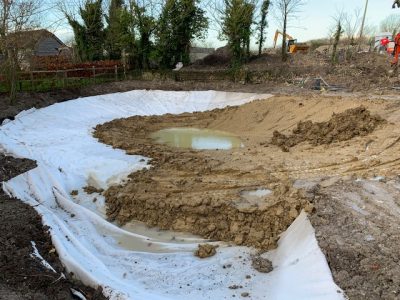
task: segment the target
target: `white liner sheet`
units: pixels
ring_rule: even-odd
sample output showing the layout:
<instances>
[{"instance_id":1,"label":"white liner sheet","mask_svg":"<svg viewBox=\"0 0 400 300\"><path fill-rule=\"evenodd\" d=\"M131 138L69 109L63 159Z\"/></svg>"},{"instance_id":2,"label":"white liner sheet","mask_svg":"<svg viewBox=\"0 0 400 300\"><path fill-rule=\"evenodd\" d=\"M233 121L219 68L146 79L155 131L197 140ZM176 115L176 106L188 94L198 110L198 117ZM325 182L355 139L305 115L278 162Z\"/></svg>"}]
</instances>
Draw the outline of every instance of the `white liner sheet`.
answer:
<instances>
[{"instance_id":1,"label":"white liner sheet","mask_svg":"<svg viewBox=\"0 0 400 300\"><path fill-rule=\"evenodd\" d=\"M156 115L209 110L230 105L240 105L256 99L267 99L270 95L219 92L214 91L192 92L138 91L89 97L52 105L42 109L25 111L9 122L0 127L0 149L15 156L29 158L37 161L38 167L3 184L3 189L8 193L35 207L43 219L43 223L50 226L52 239L64 265L87 285L95 286L101 285L106 295L113 299L232 299L232 294L239 298L242 292L249 292L251 299L343 299L343 294L333 281L329 268L315 238L314 231L305 214L301 214L283 235L277 249L266 254L274 264L275 270L268 274L259 273L252 268L249 256L255 251L246 247L229 247L221 243L215 256L202 260L192 256L197 244L188 240L184 243L163 242L138 234L128 232L104 220L89 197L78 197L74 199L69 195L72 190L81 190L89 181L103 188L120 181L129 173L147 166L147 160L140 156L128 156L122 151L100 143L91 136L95 125L115 119L136 115ZM119 245L116 236L132 239L143 251L126 250ZM146 247L157 248L156 252L146 252ZM232 285L242 285L241 289L228 289ZM246 275L251 275L251 279L246 279Z\"/></svg>"}]
</instances>

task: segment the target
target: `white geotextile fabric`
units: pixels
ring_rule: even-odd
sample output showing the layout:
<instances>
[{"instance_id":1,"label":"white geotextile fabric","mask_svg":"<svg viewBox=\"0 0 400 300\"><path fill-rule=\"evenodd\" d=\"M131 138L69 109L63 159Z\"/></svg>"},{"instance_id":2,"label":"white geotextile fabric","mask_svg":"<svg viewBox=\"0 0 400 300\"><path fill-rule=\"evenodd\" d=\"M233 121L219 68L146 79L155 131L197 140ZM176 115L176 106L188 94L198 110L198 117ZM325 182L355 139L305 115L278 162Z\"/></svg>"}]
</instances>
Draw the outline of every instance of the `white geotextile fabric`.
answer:
<instances>
[{"instance_id":1,"label":"white geotextile fabric","mask_svg":"<svg viewBox=\"0 0 400 300\"><path fill-rule=\"evenodd\" d=\"M139 156L128 156L122 151L100 143L91 136L95 125L119 118L135 115L155 115L209 110L230 105L239 105L257 99L271 97L269 95L218 92L214 91L183 92L149 91L140 90L128 92L89 97L56 104L42 109L25 111L9 122L0 127L0 149L15 156L29 158L37 161L38 167L3 184L3 189L10 194L33 206L42 216L44 224L50 226L52 239L64 265L85 283L94 286L100 285L104 288L105 294L113 299L231 299L233 294L240 298L241 293L248 292L252 299L342 299L343 295L333 281L328 265L316 241L313 229L305 214L301 214L280 240L278 249L266 254L272 261L275 267L274 271L268 274L259 273L252 268L249 256L255 250L245 247L231 247L221 244L216 255L202 260L192 256L197 244L188 242L181 244L160 241L124 230L104 220L90 197L81 196L74 200L70 195L71 190L80 190L90 181L104 188L113 183L118 182L131 172L147 166L146 160ZM128 250L119 246L116 236L131 240L144 249L151 243L158 248L158 253ZM242 285L241 289L228 289L232 285ZM246 275L251 275L251 279L246 279Z\"/></svg>"}]
</instances>

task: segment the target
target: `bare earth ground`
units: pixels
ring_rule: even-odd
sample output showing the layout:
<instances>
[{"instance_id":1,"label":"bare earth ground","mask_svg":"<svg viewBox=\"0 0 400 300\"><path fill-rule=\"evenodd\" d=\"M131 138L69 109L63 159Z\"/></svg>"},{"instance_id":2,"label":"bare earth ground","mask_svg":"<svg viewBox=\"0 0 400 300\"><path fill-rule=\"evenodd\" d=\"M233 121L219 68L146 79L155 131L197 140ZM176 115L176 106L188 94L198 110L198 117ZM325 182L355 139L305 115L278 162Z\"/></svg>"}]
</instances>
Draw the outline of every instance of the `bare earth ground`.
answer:
<instances>
[{"instance_id":1,"label":"bare earth ground","mask_svg":"<svg viewBox=\"0 0 400 300\"><path fill-rule=\"evenodd\" d=\"M23 203L17 199L8 197L1 189L0 192L0 299L14 300L31 299L55 299L59 300L70 299L75 299L71 293L70 288L80 291L89 299L105 299L102 295L101 291L88 288L73 280L71 275L66 273L51 242L50 236L33 207ZM0 154L0 183L35 167L35 163L29 160L16 159ZM33 251L31 241L34 241L39 252L57 272L57 274L45 268L38 259L30 256ZM60 278L63 271L67 278Z\"/></svg>"},{"instance_id":2,"label":"bare earth ground","mask_svg":"<svg viewBox=\"0 0 400 300\"><path fill-rule=\"evenodd\" d=\"M286 228L302 208L310 211L315 210L311 217L320 246L326 255L335 280L351 299L398 299L400 290L399 247L400 182L398 178L400 159L400 104L396 101L349 96L326 96L311 94L300 96L278 96L244 105L201 113L130 118L117 120L97 126L95 134L101 141L126 151L130 154L141 154L152 158L152 168L134 173L125 185L112 187L105 192L109 217L123 223L133 218L142 220L153 226L191 231L207 237L268 249L274 246L278 234ZM361 107L387 121L375 124L371 133L358 135L348 140L319 145L302 142L292 147L286 153L271 143L274 130L289 135L300 121L322 122L330 120L333 114ZM155 144L149 137L150 133L161 128L189 126L227 131L240 137L246 147L223 151L205 151L183 150ZM256 189L260 187L273 190L273 195L255 203L248 203L240 197L240 191ZM359 129L372 120L358 109L359 119L348 130Z\"/></svg>"}]
</instances>

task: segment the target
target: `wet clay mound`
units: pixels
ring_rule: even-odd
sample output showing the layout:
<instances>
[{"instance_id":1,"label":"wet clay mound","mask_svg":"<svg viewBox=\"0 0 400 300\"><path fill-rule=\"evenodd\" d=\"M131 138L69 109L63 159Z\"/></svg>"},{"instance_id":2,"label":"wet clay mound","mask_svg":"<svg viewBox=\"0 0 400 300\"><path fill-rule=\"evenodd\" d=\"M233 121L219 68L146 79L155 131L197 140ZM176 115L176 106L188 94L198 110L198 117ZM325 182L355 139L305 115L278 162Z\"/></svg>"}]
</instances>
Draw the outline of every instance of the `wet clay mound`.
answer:
<instances>
[{"instance_id":1,"label":"wet clay mound","mask_svg":"<svg viewBox=\"0 0 400 300\"><path fill-rule=\"evenodd\" d=\"M163 229L172 229L178 231L190 232L212 240L220 240L242 245L252 246L263 249L270 249L275 248L278 237L295 219L303 208L310 212L313 207L303 195L301 191L291 188L290 185L274 184L273 195L255 202L250 202L240 198L241 186L245 186L247 181L252 180L248 177L242 179L238 173L228 174L228 170L223 174L211 171L206 174L199 176L192 172L181 171L180 176L173 176L167 177L166 170L157 168L139 172L131 177L132 182L124 187L112 187L105 194L107 202L107 214L111 220L117 220L121 225L133 219L142 221L151 226L157 226ZM214 183L210 182L212 177L221 177Z\"/></svg>"},{"instance_id":2,"label":"wet clay mound","mask_svg":"<svg viewBox=\"0 0 400 300\"><path fill-rule=\"evenodd\" d=\"M349 140L357 136L364 136L374 131L376 127L385 121L379 116L370 114L370 113L365 107L361 106L356 108L350 109L338 114L334 114L330 120L326 122L320 122L314 123L311 121L299 122L291 135L287 136L278 131L274 131L271 144L279 146L282 150L287 152L292 147L302 142L308 141L314 146Z\"/></svg>"},{"instance_id":3,"label":"wet clay mound","mask_svg":"<svg viewBox=\"0 0 400 300\"><path fill-rule=\"evenodd\" d=\"M241 148L224 151L196 151L189 149L179 149L156 143L149 137L151 133L163 128L192 126L205 127L216 119L219 114L229 114L238 108L228 108L209 112L189 114L139 117L116 120L96 127L95 136L101 141L125 150L130 154L140 154L151 158L151 168L141 170L130 175L127 185L112 186L105 193L107 214L110 220L123 224L133 219L142 221L151 226L157 226L162 229L191 232L213 240L219 240L266 249L274 248L279 235L290 225L303 209L312 210L312 206L299 190L293 188L290 181L281 182L269 174L257 163L250 163L251 171L245 171L238 166L229 166L231 155L241 155L245 150ZM245 191L253 191L259 188L267 188L273 191L270 195L251 200L246 199L241 195Z\"/></svg>"}]
</instances>

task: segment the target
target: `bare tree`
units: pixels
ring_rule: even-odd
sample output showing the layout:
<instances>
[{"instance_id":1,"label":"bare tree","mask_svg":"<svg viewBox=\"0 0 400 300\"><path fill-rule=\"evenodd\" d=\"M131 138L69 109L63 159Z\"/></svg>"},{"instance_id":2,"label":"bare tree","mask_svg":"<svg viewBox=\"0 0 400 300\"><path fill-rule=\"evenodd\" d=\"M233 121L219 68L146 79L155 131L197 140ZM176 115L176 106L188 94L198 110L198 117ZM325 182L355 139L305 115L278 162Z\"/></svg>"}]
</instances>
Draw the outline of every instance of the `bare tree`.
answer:
<instances>
[{"instance_id":1,"label":"bare tree","mask_svg":"<svg viewBox=\"0 0 400 300\"><path fill-rule=\"evenodd\" d=\"M348 40L348 45L354 45L355 41L355 37L357 32L359 29L361 24L362 18L361 8L358 8L354 10L352 14L350 13L343 13L342 19L342 23L344 32L345 35Z\"/></svg>"},{"instance_id":2,"label":"bare tree","mask_svg":"<svg viewBox=\"0 0 400 300\"><path fill-rule=\"evenodd\" d=\"M6 77L9 87L10 94L9 96L11 105L15 102L16 95L19 65L19 61L21 46L21 42L17 33L26 30L34 28L38 26L39 14L46 9L41 9L40 0L2 0L0 4L0 50L3 60L1 67L2 72Z\"/></svg>"},{"instance_id":3,"label":"bare tree","mask_svg":"<svg viewBox=\"0 0 400 300\"><path fill-rule=\"evenodd\" d=\"M356 44L357 44L356 39L357 32L361 30L363 17L361 8L357 8L351 13L345 12L342 17L343 33L346 39L343 39L346 48L345 53L345 59L348 60L352 59L353 54L361 48L359 43L359 47L355 48ZM361 38L359 42L361 43Z\"/></svg>"},{"instance_id":4,"label":"bare tree","mask_svg":"<svg viewBox=\"0 0 400 300\"><path fill-rule=\"evenodd\" d=\"M334 23L330 30L330 38L332 42L333 40L331 60L332 65L336 64L338 61L337 49L342 35L344 33L343 26L343 21L345 17L345 13L342 11L337 11L335 15L332 17L334 21Z\"/></svg>"},{"instance_id":5,"label":"bare tree","mask_svg":"<svg viewBox=\"0 0 400 300\"><path fill-rule=\"evenodd\" d=\"M286 34L287 28L289 23L300 13L302 6L304 6L307 0L276 0L275 6L277 13L277 20L281 23L282 31L282 61L287 61L287 55Z\"/></svg>"},{"instance_id":6,"label":"bare tree","mask_svg":"<svg viewBox=\"0 0 400 300\"><path fill-rule=\"evenodd\" d=\"M366 22L364 26L363 35L364 37L368 39L369 38L374 38L374 37L378 32L379 31L377 26L376 25L372 23Z\"/></svg>"},{"instance_id":7,"label":"bare tree","mask_svg":"<svg viewBox=\"0 0 400 300\"><path fill-rule=\"evenodd\" d=\"M400 32L400 15L396 14L392 14L385 18L380 24L380 30L383 32L390 32L394 37L396 34L396 33Z\"/></svg>"},{"instance_id":8,"label":"bare tree","mask_svg":"<svg viewBox=\"0 0 400 300\"><path fill-rule=\"evenodd\" d=\"M261 5L260 14L260 20L258 24L258 29L259 33L258 40L258 55L260 56L262 52L262 48L265 41L265 30L268 25L267 18L267 16L271 2L270 0L263 0Z\"/></svg>"}]
</instances>

